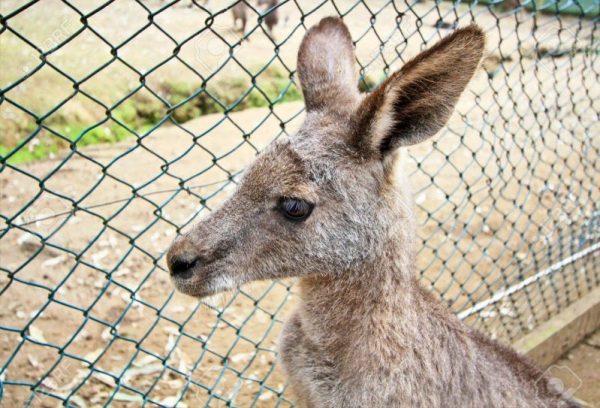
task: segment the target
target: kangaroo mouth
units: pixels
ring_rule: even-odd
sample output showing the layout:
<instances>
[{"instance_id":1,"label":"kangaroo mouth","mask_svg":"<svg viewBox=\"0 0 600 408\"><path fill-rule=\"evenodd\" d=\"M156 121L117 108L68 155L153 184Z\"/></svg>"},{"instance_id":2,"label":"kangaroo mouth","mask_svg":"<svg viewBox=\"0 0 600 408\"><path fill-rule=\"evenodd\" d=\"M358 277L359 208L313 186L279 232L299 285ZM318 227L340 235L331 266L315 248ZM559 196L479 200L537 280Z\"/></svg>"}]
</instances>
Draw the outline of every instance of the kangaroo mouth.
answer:
<instances>
[{"instance_id":1,"label":"kangaroo mouth","mask_svg":"<svg viewBox=\"0 0 600 408\"><path fill-rule=\"evenodd\" d=\"M210 288L210 277L206 276L201 276L193 270L187 270L184 274L189 276L176 275L170 277L175 288L180 292L187 295L201 298L213 294Z\"/></svg>"},{"instance_id":2,"label":"kangaroo mouth","mask_svg":"<svg viewBox=\"0 0 600 408\"><path fill-rule=\"evenodd\" d=\"M203 264L196 262L183 272L178 274L172 274L171 279L176 290L184 294L198 298L206 297L221 292L235 288L234 280L229 277L225 272L222 267L217 267L215 261L208 264Z\"/></svg>"}]
</instances>

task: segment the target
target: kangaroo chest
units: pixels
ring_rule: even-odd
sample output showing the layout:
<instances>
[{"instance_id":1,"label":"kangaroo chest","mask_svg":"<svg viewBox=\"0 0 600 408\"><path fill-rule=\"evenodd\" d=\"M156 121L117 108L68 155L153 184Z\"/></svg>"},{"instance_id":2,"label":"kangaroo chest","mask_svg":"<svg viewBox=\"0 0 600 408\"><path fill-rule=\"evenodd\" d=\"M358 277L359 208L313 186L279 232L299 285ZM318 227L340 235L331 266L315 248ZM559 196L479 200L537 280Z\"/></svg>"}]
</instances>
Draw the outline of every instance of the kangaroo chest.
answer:
<instances>
[{"instance_id":1,"label":"kangaroo chest","mask_svg":"<svg viewBox=\"0 0 600 408\"><path fill-rule=\"evenodd\" d=\"M469 406L532 406L530 393L508 366L495 359L478 358L476 349L460 348L466 340L450 332L430 336L424 333L420 340L416 339L399 347L392 333L370 333L388 339L376 347L364 348L357 346L355 351L331 349L330 344L324 347L321 341L327 338L327 333L313 333L314 326L297 309L286 323L280 339L280 358L300 407L398 407L413 406L418 407ZM349 326L345 335L350 338L349 344L369 343L369 338L360 339Z\"/></svg>"}]
</instances>

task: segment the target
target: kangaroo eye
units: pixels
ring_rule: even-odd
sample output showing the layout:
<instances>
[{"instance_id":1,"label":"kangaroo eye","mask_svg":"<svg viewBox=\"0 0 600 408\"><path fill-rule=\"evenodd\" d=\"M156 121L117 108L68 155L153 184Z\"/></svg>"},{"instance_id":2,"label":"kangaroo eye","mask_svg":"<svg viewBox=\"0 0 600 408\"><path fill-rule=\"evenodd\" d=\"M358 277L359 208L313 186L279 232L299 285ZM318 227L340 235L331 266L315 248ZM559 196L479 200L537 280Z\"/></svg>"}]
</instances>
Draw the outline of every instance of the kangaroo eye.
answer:
<instances>
[{"instance_id":1,"label":"kangaroo eye","mask_svg":"<svg viewBox=\"0 0 600 408\"><path fill-rule=\"evenodd\" d=\"M312 203L299 199L289 198L282 198L280 201L279 208L283 215L289 220L297 222L305 220L311 213L314 207Z\"/></svg>"}]
</instances>

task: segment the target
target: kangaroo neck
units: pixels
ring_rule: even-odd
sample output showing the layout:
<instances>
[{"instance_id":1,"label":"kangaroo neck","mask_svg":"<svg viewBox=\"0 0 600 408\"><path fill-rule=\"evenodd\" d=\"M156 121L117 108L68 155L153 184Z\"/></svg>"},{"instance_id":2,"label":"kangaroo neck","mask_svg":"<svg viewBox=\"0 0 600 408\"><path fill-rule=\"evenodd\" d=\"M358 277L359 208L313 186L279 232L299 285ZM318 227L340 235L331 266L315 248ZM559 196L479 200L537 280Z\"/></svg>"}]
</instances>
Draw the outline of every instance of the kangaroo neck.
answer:
<instances>
[{"instance_id":1,"label":"kangaroo neck","mask_svg":"<svg viewBox=\"0 0 600 408\"><path fill-rule=\"evenodd\" d=\"M366 315L377 315L381 318L385 318L387 312L397 315L398 311L404 308L413 301L415 295L418 291L418 285L414 277L414 257L410 249L402 247L401 243L396 240L392 240L384 245L380 255L371 260L356 265L343 273L326 273L319 275L311 275L300 279L300 296L306 312L317 317L327 315L335 319L347 320L355 317L361 319Z\"/></svg>"}]
</instances>

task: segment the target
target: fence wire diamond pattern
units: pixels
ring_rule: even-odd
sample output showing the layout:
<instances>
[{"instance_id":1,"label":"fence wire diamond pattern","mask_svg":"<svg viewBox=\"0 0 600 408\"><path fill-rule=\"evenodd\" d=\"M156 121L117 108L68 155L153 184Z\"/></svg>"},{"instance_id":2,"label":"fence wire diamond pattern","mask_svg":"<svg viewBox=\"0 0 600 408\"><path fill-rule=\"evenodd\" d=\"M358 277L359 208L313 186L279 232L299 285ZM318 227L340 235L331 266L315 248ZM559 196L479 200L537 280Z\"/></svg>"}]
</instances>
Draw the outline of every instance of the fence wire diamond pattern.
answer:
<instances>
[{"instance_id":1,"label":"fence wire diamond pattern","mask_svg":"<svg viewBox=\"0 0 600 408\"><path fill-rule=\"evenodd\" d=\"M292 134L304 116L295 70L296 49L306 29L326 15L340 15L349 27L355 42L363 90L370 90L408 59L455 28L475 21L489 36L485 59L447 127L430 144L409 148L404 161L414 185L422 243L417 260L422 280L468 323L505 343L519 338L600 284L600 98L597 30L600 6L596 0L547 0L458 2L363 0L254 1L74 0L3 0L0 4L0 332L0 400L7 406L293 406L293 401L276 358L276 339L286 314L296 302L294 281L258 282L227 296L198 301L174 293L165 272L164 252L176 234L216 206L231 191L245 165L273 139ZM233 22L233 7L246 17Z\"/></svg>"}]
</instances>

